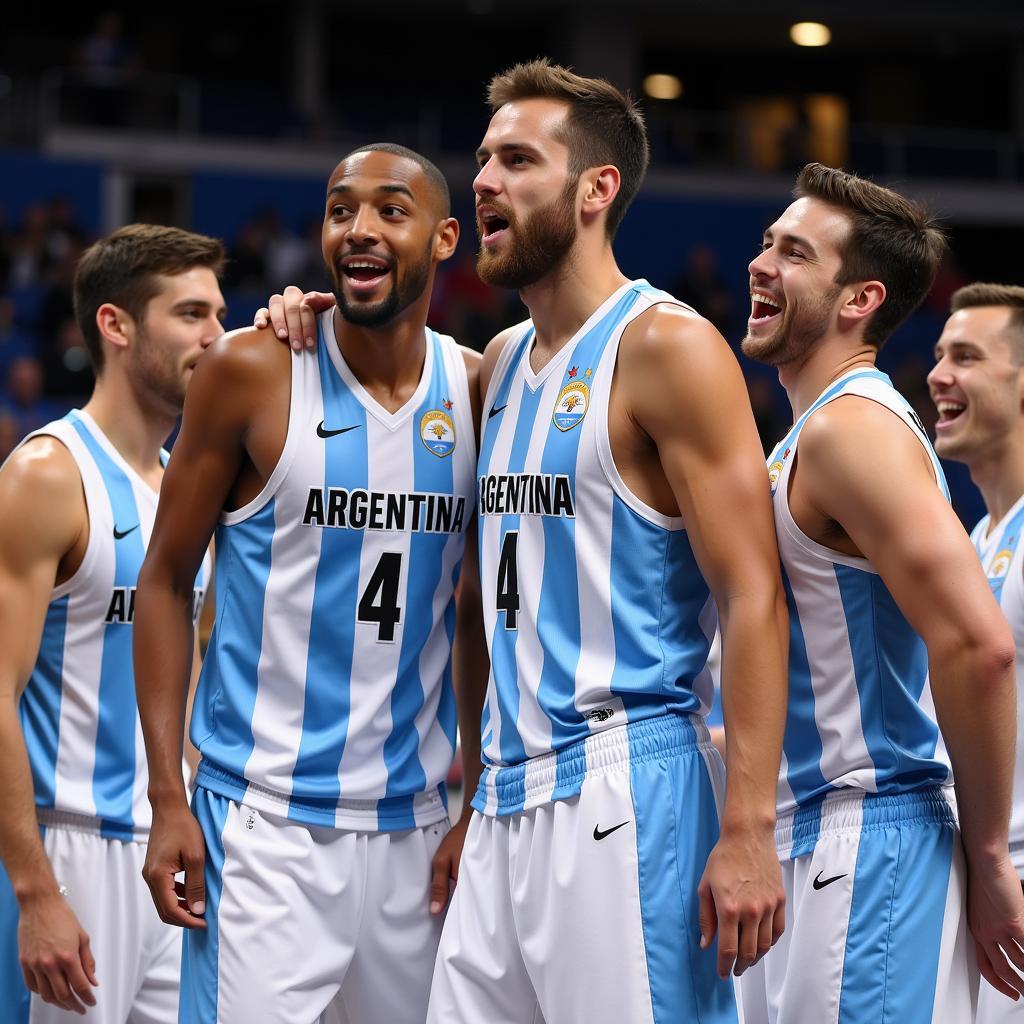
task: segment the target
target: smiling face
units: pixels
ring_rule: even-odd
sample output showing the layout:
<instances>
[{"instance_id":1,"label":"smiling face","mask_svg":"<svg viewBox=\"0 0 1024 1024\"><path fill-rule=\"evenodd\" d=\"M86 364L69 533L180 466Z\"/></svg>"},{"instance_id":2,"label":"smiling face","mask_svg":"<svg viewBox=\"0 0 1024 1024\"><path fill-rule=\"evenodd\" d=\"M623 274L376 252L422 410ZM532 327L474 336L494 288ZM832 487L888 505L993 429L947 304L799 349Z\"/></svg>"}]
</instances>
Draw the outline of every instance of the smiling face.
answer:
<instances>
[{"instance_id":1,"label":"smiling face","mask_svg":"<svg viewBox=\"0 0 1024 1024\"><path fill-rule=\"evenodd\" d=\"M935 448L940 457L970 463L1019 428L1024 407L1024 382L1020 360L1010 327L1011 310L1004 306L980 306L958 310L949 318L935 347L936 364L928 376L929 392L939 414L936 426Z\"/></svg>"},{"instance_id":2,"label":"smiling face","mask_svg":"<svg viewBox=\"0 0 1024 1024\"><path fill-rule=\"evenodd\" d=\"M441 214L436 194L420 166L412 159L385 152L373 150L353 153L334 170L329 183L322 235L322 251L341 315L347 322L373 328L388 324L424 295L431 281L435 259L445 258L434 251L440 222L454 223Z\"/></svg>"},{"instance_id":3,"label":"smiling face","mask_svg":"<svg viewBox=\"0 0 1024 1024\"><path fill-rule=\"evenodd\" d=\"M846 214L819 200L805 197L795 201L765 233L761 251L749 265L750 278L751 312L741 350L749 357L776 367L800 360L835 324L841 288L835 281L842 265L841 248L851 228Z\"/></svg>"},{"instance_id":4,"label":"smiling face","mask_svg":"<svg viewBox=\"0 0 1024 1024\"><path fill-rule=\"evenodd\" d=\"M481 245L477 263L478 274L487 284L522 289L542 279L564 260L576 241L578 230L576 200L578 180L569 173L569 150L560 140L569 105L561 100L529 99L504 104L493 116L477 155L480 170L475 180L477 227Z\"/></svg>"},{"instance_id":5,"label":"smiling face","mask_svg":"<svg viewBox=\"0 0 1024 1024\"><path fill-rule=\"evenodd\" d=\"M135 326L133 343L130 352L129 374L136 392L156 399L175 415L182 409L188 382L201 355L224 331L222 322L226 309L216 276L209 267L196 267L179 274L154 274L160 290L146 305L144 316Z\"/></svg>"}]
</instances>

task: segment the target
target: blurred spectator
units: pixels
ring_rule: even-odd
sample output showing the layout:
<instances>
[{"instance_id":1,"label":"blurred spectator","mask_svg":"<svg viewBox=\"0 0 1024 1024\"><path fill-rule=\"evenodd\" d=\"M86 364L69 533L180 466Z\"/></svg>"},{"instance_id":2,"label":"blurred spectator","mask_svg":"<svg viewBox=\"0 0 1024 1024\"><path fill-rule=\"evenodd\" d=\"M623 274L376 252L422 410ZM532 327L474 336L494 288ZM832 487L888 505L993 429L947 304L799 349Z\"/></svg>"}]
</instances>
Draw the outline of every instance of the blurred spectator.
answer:
<instances>
[{"instance_id":1,"label":"blurred spectator","mask_svg":"<svg viewBox=\"0 0 1024 1024\"><path fill-rule=\"evenodd\" d=\"M733 334L736 320L732 295L719 273L717 257L714 250L707 245L697 244L691 248L688 255L686 273L669 290L678 298L688 303L699 313L710 321L729 342L735 344L740 339Z\"/></svg>"},{"instance_id":2,"label":"blurred spectator","mask_svg":"<svg viewBox=\"0 0 1024 1024\"><path fill-rule=\"evenodd\" d=\"M48 245L48 226L46 208L40 203L32 203L24 209L21 225L11 239L9 251L10 259L9 284L14 287L26 287L40 284L51 261L51 257Z\"/></svg>"},{"instance_id":3,"label":"blurred spectator","mask_svg":"<svg viewBox=\"0 0 1024 1024\"><path fill-rule=\"evenodd\" d=\"M954 292L968 283L968 279L959 268L952 250L948 249L939 267L931 290L924 303L924 308L944 318L949 315L951 297Z\"/></svg>"},{"instance_id":4,"label":"blurred spectator","mask_svg":"<svg viewBox=\"0 0 1024 1024\"><path fill-rule=\"evenodd\" d=\"M51 198L46 208L47 220L47 250L51 259L56 262L66 257L73 250L80 253L86 241L85 234L76 221L76 216L72 202L68 197L59 195Z\"/></svg>"},{"instance_id":5,"label":"blurred spectator","mask_svg":"<svg viewBox=\"0 0 1024 1024\"><path fill-rule=\"evenodd\" d=\"M35 337L17 325L15 304L13 299L8 296L0 295L0 380L5 380L11 363L20 356L32 356L38 354L38 345Z\"/></svg>"},{"instance_id":6,"label":"blurred spectator","mask_svg":"<svg viewBox=\"0 0 1024 1024\"><path fill-rule=\"evenodd\" d=\"M33 356L19 356L11 363L7 375L7 393L6 412L15 418L19 438L36 429L62 414L65 407L44 396L44 371L41 361Z\"/></svg>"},{"instance_id":7,"label":"blurred spectator","mask_svg":"<svg viewBox=\"0 0 1024 1024\"><path fill-rule=\"evenodd\" d=\"M18 424L14 416L0 407L0 464L6 459L18 444L22 436L19 432Z\"/></svg>"},{"instance_id":8,"label":"blurred spectator","mask_svg":"<svg viewBox=\"0 0 1024 1024\"><path fill-rule=\"evenodd\" d=\"M769 377L758 372L746 374L746 382L756 425L766 457L784 436L791 423L791 418L784 409L785 399L784 393Z\"/></svg>"},{"instance_id":9,"label":"blurred spectator","mask_svg":"<svg viewBox=\"0 0 1024 1024\"><path fill-rule=\"evenodd\" d=\"M67 403L77 405L86 400L94 384L94 377L91 362L79 327L73 316L69 316L59 325L52 343L47 349L42 361L45 375L47 394L65 399Z\"/></svg>"},{"instance_id":10,"label":"blurred spectator","mask_svg":"<svg viewBox=\"0 0 1024 1024\"><path fill-rule=\"evenodd\" d=\"M233 246L229 249L224 274L223 284L226 289L260 292L266 292L268 283L265 253L269 239L265 215L244 224Z\"/></svg>"},{"instance_id":11,"label":"blurred spectator","mask_svg":"<svg viewBox=\"0 0 1024 1024\"><path fill-rule=\"evenodd\" d=\"M89 83L96 85L107 85L120 82L140 70L141 62L135 47L125 36L122 14L117 11L109 10L98 14L92 33L77 44L74 53L74 63Z\"/></svg>"},{"instance_id":12,"label":"blurred spectator","mask_svg":"<svg viewBox=\"0 0 1024 1024\"><path fill-rule=\"evenodd\" d=\"M75 270L83 248L77 243L72 243L63 257L52 265L47 276L48 285L42 296L36 320L36 327L45 352L55 345L58 332L65 321L74 315L73 300L73 283Z\"/></svg>"},{"instance_id":13,"label":"blurred spectator","mask_svg":"<svg viewBox=\"0 0 1024 1024\"><path fill-rule=\"evenodd\" d=\"M512 318L508 315L507 292L495 288L483 282L476 273L474 251L470 246L459 250L451 264L443 265L432 298L429 321L433 327L451 335L462 345L481 351L492 337L509 324Z\"/></svg>"},{"instance_id":14,"label":"blurred spectator","mask_svg":"<svg viewBox=\"0 0 1024 1024\"><path fill-rule=\"evenodd\" d=\"M267 237L265 259L265 271L268 279L267 283L275 290L280 290L284 282L303 282L309 255L307 240L299 236L287 225L277 210L268 210L262 218Z\"/></svg>"}]
</instances>

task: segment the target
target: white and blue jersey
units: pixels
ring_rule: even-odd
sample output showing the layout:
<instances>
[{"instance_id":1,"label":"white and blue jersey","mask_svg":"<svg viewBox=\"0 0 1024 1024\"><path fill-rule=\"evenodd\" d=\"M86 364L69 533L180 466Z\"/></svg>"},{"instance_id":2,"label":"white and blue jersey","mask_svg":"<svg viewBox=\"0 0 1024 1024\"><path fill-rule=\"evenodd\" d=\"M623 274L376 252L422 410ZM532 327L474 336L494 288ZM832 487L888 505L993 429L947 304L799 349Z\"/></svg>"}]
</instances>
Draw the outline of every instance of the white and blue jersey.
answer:
<instances>
[{"instance_id":1,"label":"white and blue jersey","mask_svg":"<svg viewBox=\"0 0 1024 1024\"><path fill-rule=\"evenodd\" d=\"M89 522L89 538L81 565L71 578L54 588L47 611L37 660L18 706L30 762L40 823L97 831L106 838L130 840L147 834L151 823L146 757L136 703L132 655L132 629L137 578L152 530L159 495L130 466L87 413L74 410L61 420L52 422L27 437L54 436L69 450L81 475ZM209 558L205 558L195 584L193 615L197 621L209 577Z\"/></svg>"},{"instance_id":2,"label":"white and blue jersey","mask_svg":"<svg viewBox=\"0 0 1024 1024\"><path fill-rule=\"evenodd\" d=\"M847 394L879 402L903 420L926 449L943 493L949 498L942 469L915 413L880 370L856 368L832 383L802 415L768 460L777 533L790 618L789 697L778 797L778 815L798 812L794 828L805 840L793 845L792 857L814 848L814 821L826 796L849 790L891 795L947 783L949 770L936 755L938 729L920 703L927 679L928 658L923 640L913 630L869 560L843 554L812 541L796 526L788 502L789 480L803 424L821 407Z\"/></svg>"},{"instance_id":3,"label":"white and blue jersey","mask_svg":"<svg viewBox=\"0 0 1024 1024\"><path fill-rule=\"evenodd\" d=\"M426 329L424 366L417 391L399 411L390 414L365 391L342 358L329 311L319 319L317 354L292 355L290 417L281 458L260 494L242 508L223 514L216 535L218 614L195 700L190 736L202 754L197 783L222 796L308 825L389 832L431 824L446 817L444 782L454 751L456 716L450 670L455 588L474 502L474 431L464 359L455 341Z\"/></svg>"},{"instance_id":4,"label":"white and blue jersey","mask_svg":"<svg viewBox=\"0 0 1024 1024\"><path fill-rule=\"evenodd\" d=\"M666 714L703 714L710 705L712 689L706 661L717 618L680 517L664 516L631 493L615 467L608 435L608 402L620 340L628 324L658 303L678 301L641 280L624 284L601 305L557 355L536 374L529 363L535 331L530 321L514 332L499 357L484 404L478 476L481 582L491 670L482 728L483 773L474 806L485 813L502 815L577 794L587 767L586 738L604 730Z\"/></svg>"},{"instance_id":5,"label":"white and blue jersey","mask_svg":"<svg viewBox=\"0 0 1024 1024\"><path fill-rule=\"evenodd\" d=\"M979 556L993 593L1010 625L1016 648L1017 714L1017 744L1009 838L1011 856L1018 874L1024 877L1024 542L1024 495L1022 495L999 522L993 525L988 514L977 524L971 534L971 539Z\"/></svg>"}]
</instances>

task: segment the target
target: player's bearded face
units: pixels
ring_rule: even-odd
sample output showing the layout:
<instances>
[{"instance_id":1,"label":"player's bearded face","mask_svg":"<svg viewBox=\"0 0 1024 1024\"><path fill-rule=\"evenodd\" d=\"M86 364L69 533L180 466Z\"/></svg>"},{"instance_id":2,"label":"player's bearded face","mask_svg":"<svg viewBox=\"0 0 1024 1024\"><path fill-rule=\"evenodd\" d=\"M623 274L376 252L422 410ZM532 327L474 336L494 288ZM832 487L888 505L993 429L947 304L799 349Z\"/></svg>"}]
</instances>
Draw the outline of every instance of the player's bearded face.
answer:
<instances>
[{"instance_id":1,"label":"player's bearded face","mask_svg":"<svg viewBox=\"0 0 1024 1024\"><path fill-rule=\"evenodd\" d=\"M509 226L508 241L501 251L491 251L482 245L477 257L477 273L484 282L501 287L520 289L533 284L544 277L565 258L575 242L577 234L575 203L577 180L571 177L560 196L530 213L520 221L510 207L488 198L487 203ZM478 216L477 221L478 236L482 239L485 232Z\"/></svg>"},{"instance_id":2,"label":"player's bearded face","mask_svg":"<svg viewBox=\"0 0 1024 1024\"><path fill-rule=\"evenodd\" d=\"M771 334L761 337L748 330L741 344L742 351L747 357L772 366L782 366L801 359L826 333L832 320L835 303L840 291L840 286L836 284L822 294L799 297L787 297L786 306L780 323Z\"/></svg>"},{"instance_id":3,"label":"player's bearded face","mask_svg":"<svg viewBox=\"0 0 1024 1024\"><path fill-rule=\"evenodd\" d=\"M391 285L383 298L372 302L353 300L346 292L340 279L341 272L335 268L331 271L333 291L339 311L346 322L365 327L381 327L390 322L423 294L429 282L433 255L433 241L431 240L424 251L422 257L402 272L400 262L393 257L389 260Z\"/></svg>"}]
</instances>

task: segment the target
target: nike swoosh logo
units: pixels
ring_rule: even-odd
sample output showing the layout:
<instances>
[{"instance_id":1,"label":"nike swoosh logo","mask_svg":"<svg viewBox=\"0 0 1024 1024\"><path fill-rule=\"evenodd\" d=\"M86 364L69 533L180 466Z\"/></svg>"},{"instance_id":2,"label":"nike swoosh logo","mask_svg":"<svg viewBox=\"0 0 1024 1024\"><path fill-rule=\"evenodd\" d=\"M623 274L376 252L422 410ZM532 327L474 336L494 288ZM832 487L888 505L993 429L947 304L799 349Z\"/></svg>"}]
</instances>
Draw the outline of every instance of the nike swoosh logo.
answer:
<instances>
[{"instance_id":1,"label":"nike swoosh logo","mask_svg":"<svg viewBox=\"0 0 1024 1024\"><path fill-rule=\"evenodd\" d=\"M506 403L499 407L492 407L488 414L488 419L492 418L501 412L506 408L508 403Z\"/></svg>"},{"instance_id":2,"label":"nike swoosh logo","mask_svg":"<svg viewBox=\"0 0 1024 1024\"><path fill-rule=\"evenodd\" d=\"M324 429L324 421L322 420L315 430L319 437L324 439L338 435L359 428L359 424L338 429L332 430L328 430Z\"/></svg>"},{"instance_id":3,"label":"nike swoosh logo","mask_svg":"<svg viewBox=\"0 0 1024 1024\"><path fill-rule=\"evenodd\" d=\"M113 530L113 535L115 540L119 540L131 533L139 527L139 523L134 526L124 531L119 531L115 524Z\"/></svg>"},{"instance_id":4,"label":"nike swoosh logo","mask_svg":"<svg viewBox=\"0 0 1024 1024\"><path fill-rule=\"evenodd\" d=\"M598 825L595 825L593 836L594 839L599 841L605 838L609 835L628 824L630 820L627 820L611 828L604 831L601 831Z\"/></svg>"},{"instance_id":5,"label":"nike swoosh logo","mask_svg":"<svg viewBox=\"0 0 1024 1024\"><path fill-rule=\"evenodd\" d=\"M821 872L819 872L812 883L814 890L819 890L840 879L846 877L846 874L841 874L822 880L821 879Z\"/></svg>"}]
</instances>

